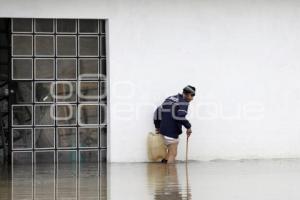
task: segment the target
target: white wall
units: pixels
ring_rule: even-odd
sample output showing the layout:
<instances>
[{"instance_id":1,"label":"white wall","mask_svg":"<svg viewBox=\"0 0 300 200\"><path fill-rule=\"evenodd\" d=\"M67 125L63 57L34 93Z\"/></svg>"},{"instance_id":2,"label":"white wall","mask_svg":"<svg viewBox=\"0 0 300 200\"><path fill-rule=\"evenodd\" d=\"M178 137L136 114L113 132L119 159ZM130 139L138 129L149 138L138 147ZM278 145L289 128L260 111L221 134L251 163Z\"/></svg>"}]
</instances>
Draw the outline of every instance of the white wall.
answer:
<instances>
[{"instance_id":1,"label":"white wall","mask_svg":"<svg viewBox=\"0 0 300 200\"><path fill-rule=\"evenodd\" d=\"M153 130L152 115L155 106L160 104L166 96L178 93L185 85L191 84L197 87L197 95L190 107L190 120L193 126L193 134L190 141L190 159L200 160L223 159L300 157L300 67L300 1L278 1L202 0L168 0L164 1L118 0L57 0L49 1L39 0L33 1L1 0L0 16L7 17L107 18L109 22L109 34L110 100L110 146L109 158L113 162L146 161L146 138L149 131ZM183 159L185 138L183 136L180 147L179 159Z\"/></svg>"}]
</instances>

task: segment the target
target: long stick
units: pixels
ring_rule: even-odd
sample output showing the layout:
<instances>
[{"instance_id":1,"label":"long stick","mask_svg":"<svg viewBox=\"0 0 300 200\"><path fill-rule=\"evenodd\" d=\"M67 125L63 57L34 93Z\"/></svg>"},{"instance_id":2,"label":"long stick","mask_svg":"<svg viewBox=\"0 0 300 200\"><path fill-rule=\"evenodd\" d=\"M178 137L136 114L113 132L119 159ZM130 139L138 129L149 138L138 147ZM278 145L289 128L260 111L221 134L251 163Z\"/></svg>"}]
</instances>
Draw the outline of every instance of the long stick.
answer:
<instances>
[{"instance_id":1,"label":"long stick","mask_svg":"<svg viewBox=\"0 0 300 200\"><path fill-rule=\"evenodd\" d=\"M186 165L185 163L186 171L186 192L187 200L191 199L188 197L190 197L189 192L189 182L188 167L188 140L189 136L187 136L186 143Z\"/></svg>"},{"instance_id":2,"label":"long stick","mask_svg":"<svg viewBox=\"0 0 300 200\"><path fill-rule=\"evenodd\" d=\"M187 136L186 143L186 164L188 161L188 140L189 136Z\"/></svg>"}]
</instances>

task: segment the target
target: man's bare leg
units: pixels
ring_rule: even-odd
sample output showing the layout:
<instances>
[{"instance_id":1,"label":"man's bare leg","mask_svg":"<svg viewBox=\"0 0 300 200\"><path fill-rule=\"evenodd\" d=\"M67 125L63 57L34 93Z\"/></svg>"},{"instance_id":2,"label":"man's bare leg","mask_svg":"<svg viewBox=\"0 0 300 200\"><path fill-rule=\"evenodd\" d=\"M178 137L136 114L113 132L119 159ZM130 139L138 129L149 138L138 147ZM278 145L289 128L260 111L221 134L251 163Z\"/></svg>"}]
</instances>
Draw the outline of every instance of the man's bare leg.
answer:
<instances>
[{"instance_id":1,"label":"man's bare leg","mask_svg":"<svg viewBox=\"0 0 300 200\"><path fill-rule=\"evenodd\" d=\"M168 151L167 158L168 162L166 163L174 163L175 161L175 159L177 155L177 151L178 143L173 143L175 144L169 144L168 147Z\"/></svg>"}]
</instances>

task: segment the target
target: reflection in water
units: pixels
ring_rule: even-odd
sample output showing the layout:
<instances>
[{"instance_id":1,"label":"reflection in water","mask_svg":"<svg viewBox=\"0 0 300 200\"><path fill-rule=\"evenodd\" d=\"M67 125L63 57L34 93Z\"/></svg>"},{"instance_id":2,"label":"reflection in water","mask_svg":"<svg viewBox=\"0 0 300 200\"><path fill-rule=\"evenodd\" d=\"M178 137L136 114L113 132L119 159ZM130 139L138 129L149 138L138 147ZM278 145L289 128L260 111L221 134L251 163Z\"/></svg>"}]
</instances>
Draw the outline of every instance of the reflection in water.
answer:
<instances>
[{"instance_id":1,"label":"reflection in water","mask_svg":"<svg viewBox=\"0 0 300 200\"><path fill-rule=\"evenodd\" d=\"M149 163L148 166L148 177L149 185L154 191L154 199L157 200L162 200L166 199L171 200L176 200L191 199L191 195L189 186L188 181L188 165L185 165L186 174L185 181L185 185L179 182L179 180L177 172L177 165L175 164L167 164L153 163Z\"/></svg>"},{"instance_id":2,"label":"reflection in water","mask_svg":"<svg viewBox=\"0 0 300 200\"><path fill-rule=\"evenodd\" d=\"M29 199L35 199L39 200L48 199L57 199L61 200L78 199L84 200L93 199L101 200L105 199L118 200L180 200L184 199L227 200L237 199L250 200L256 199L267 200L282 199L299 200L300 196L299 190L300 180L300 160L238 161L206 162L190 162L187 169L185 163L179 163L172 165L168 165L157 163L124 163L100 164L93 159L97 153L88 151L76 153L76 151L70 152L65 151L58 153L56 163L47 161L53 161L52 154L34 152L35 165L24 161L32 159L29 153L18 158L19 162L14 162L13 166L4 165L0 165L0 199L10 200ZM73 159L81 156L88 159Z\"/></svg>"},{"instance_id":3,"label":"reflection in water","mask_svg":"<svg viewBox=\"0 0 300 200\"><path fill-rule=\"evenodd\" d=\"M30 154L26 152L27 155L22 157L19 162L15 162L11 165L0 165L0 199L14 200L27 199L50 200L65 200L88 199L103 200L107 199L107 180L106 163L102 163L92 159L81 159L79 162L74 159L68 160L66 156L71 157L72 155L68 152L62 156L59 156L58 162L54 162L54 152L45 152L37 152L34 156L35 162L33 163ZM90 153L86 151L85 154Z\"/></svg>"}]
</instances>

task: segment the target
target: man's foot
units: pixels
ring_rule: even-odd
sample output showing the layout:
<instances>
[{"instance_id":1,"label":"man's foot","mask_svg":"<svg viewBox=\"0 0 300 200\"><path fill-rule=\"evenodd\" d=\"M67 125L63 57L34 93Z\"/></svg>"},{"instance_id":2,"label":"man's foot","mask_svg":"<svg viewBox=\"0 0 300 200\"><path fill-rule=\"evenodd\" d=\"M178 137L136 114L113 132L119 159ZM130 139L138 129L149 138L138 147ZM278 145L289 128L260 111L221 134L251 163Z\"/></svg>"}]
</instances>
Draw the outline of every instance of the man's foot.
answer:
<instances>
[{"instance_id":1,"label":"man's foot","mask_svg":"<svg viewBox=\"0 0 300 200\"><path fill-rule=\"evenodd\" d=\"M163 159L162 158L161 163L167 163L169 161L165 159Z\"/></svg>"}]
</instances>

